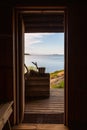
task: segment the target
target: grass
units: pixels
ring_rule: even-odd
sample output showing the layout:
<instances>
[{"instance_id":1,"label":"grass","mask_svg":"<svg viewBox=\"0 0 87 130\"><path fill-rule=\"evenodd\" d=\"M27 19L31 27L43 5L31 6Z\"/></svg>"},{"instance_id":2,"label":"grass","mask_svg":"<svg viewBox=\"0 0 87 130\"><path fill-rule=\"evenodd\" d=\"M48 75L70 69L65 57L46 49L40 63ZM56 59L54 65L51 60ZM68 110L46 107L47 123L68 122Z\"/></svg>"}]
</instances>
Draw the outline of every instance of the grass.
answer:
<instances>
[{"instance_id":1,"label":"grass","mask_svg":"<svg viewBox=\"0 0 87 130\"><path fill-rule=\"evenodd\" d=\"M58 70L60 71L56 71L52 73L50 73L50 79L57 79L61 76L64 75L64 70ZM57 82L51 83L51 88L64 88L64 80L60 81L60 83L55 83Z\"/></svg>"},{"instance_id":2,"label":"grass","mask_svg":"<svg viewBox=\"0 0 87 130\"><path fill-rule=\"evenodd\" d=\"M64 74L64 70L60 70L56 71L52 73L50 73L50 79L54 79L57 78L63 74ZM51 82L51 88L64 88L64 80L63 80L61 81L59 82L61 83L54 83L52 84ZM32 70L37 71L37 68L32 66L30 66L29 65L28 70Z\"/></svg>"},{"instance_id":3,"label":"grass","mask_svg":"<svg viewBox=\"0 0 87 130\"><path fill-rule=\"evenodd\" d=\"M29 66L28 68L29 70L33 70L37 71L37 68L33 66Z\"/></svg>"},{"instance_id":4,"label":"grass","mask_svg":"<svg viewBox=\"0 0 87 130\"><path fill-rule=\"evenodd\" d=\"M58 77L58 73L63 72L65 71L63 70L58 70L60 71L56 71L52 73L50 73L50 78L57 78Z\"/></svg>"},{"instance_id":5,"label":"grass","mask_svg":"<svg viewBox=\"0 0 87 130\"><path fill-rule=\"evenodd\" d=\"M64 81L61 81L59 84L55 84L51 85L51 88L64 88Z\"/></svg>"},{"instance_id":6,"label":"grass","mask_svg":"<svg viewBox=\"0 0 87 130\"><path fill-rule=\"evenodd\" d=\"M37 68L33 66L29 66L27 67L29 71L32 70L37 71ZM25 67L24 69L24 73L26 73L27 72Z\"/></svg>"}]
</instances>

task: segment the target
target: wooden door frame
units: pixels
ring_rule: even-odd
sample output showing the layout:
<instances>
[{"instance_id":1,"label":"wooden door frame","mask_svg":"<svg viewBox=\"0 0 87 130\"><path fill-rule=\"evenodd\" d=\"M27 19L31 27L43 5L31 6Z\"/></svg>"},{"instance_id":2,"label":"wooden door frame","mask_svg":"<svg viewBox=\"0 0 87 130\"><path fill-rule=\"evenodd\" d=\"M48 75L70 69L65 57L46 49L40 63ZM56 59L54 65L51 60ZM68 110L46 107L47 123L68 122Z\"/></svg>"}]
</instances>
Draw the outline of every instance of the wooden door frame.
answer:
<instances>
[{"instance_id":1,"label":"wooden door frame","mask_svg":"<svg viewBox=\"0 0 87 130\"><path fill-rule=\"evenodd\" d=\"M23 65L24 57L24 46L23 48L24 44L24 23L22 17L22 15L18 10L14 9L13 12L13 51L14 49L13 54L13 64L14 62L13 66L14 80L14 87L13 89L14 93L13 91L14 95L14 124L18 124L22 122L23 116L23 114L22 114L24 110L24 91L23 93L24 89L24 63Z\"/></svg>"},{"instance_id":2,"label":"wooden door frame","mask_svg":"<svg viewBox=\"0 0 87 130\"><path fill-rule=\"evenodd\" d=\"M20 45L17 44L19 44L18 41L18 35L19 37L18 28L18 21L19 17L23 15L24 13L28 13L28 11L30 11L34 9L38 9L37 10L39 9L40 12L41 9L45 9L52 10L52 9L56 7L17 7L18 8L15 8L13 12L14 12L14 32L13 34L14 38L13 43L14 41L14 46L13 46L15 51L13 52L14 54L13 53L14 59L14 65L15 63L14 67L15 79L14 77L16 84L15 82L14 91L15 89L14 95L15 107L16 111L15 109L15 114L14 114L16 118L16 122L17 124L20 123L20 119L17 118L20 118L20 113L19 115L20 109L19 105L20 103L20 98L22 99L23 99L22 94L21 96L19 93L20 89L21 88L19 83L21 77L23 78L24 77L19 74L21 74L20 70L21 71L19 67L18 68L19 62L18 60L23 58L22 57L22 56L21 57L19 53L20 51L20 50L18 46L22 46L21 45L21 42ZM67 8L65 7L59 7L61 6L57 7L56 8L56 11L61 10L63 10L65 15L65 27L64 25L65 29L64 34L65 34L64 37L64 43L65 41L64 45L65 49L63 50L65 51L64 56L65 61L64 68L64 85L65 83L64 92L64 125L68 126L68 88L69 90L68 83L68 15ZM21 22L23 22L23 19L21 19ZM22 80L24 79L21 79L21 81ZM20 95L20 96L19 98L19 94ZM22 50L21 53L22 54Z\"/></svg>"}]
</instances>

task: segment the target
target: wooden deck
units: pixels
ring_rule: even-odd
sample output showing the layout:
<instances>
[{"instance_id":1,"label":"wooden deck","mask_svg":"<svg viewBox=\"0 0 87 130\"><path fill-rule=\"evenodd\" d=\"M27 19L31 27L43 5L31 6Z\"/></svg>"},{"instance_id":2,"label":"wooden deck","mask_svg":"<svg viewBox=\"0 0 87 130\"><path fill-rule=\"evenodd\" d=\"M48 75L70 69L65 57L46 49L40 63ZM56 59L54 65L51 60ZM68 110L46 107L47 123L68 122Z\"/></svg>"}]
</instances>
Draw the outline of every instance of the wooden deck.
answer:
<instances>
[{"instance_id":1,"label":"wooden deck","mask_svg":"<svg viewBox=\"0 0 87 130\"><path fill-rule=\"evenodd\" d=\"M62 124L21 124L17 126L15 126L11 129L13 130L70 130L70 129Z\"/></svg>"},{"instance_id":2,"label":"wooden deck","mask_svg":"<svg viewBox=\"0 0 87 130\"><path fill-rule=\"evenodd\" d=\"M26 102L25 107L25 112L24 121L22 122L29 123L58 123L60 124L64 122L64 89L50 89L50 96L49 98L39 99L33 99Z\"/></svg>"}]
</instances>

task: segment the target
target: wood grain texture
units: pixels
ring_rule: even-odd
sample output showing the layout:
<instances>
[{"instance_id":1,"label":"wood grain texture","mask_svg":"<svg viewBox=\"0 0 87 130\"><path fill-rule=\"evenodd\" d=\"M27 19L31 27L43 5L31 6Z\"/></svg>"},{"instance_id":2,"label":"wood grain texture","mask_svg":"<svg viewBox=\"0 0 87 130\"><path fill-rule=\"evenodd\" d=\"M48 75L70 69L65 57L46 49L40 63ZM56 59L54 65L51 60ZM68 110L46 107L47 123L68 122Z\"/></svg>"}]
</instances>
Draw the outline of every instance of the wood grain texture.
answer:
<instances>
[{"instance_id":1,"label":"wood grain texture","mask_svg":"<svg viewBox=\"0 0 87 130\"><path fill-rule=\"evenodd\" d=\"M36 97L48 97L50 93L50 75L46 73L40 74L39 72L37 75L33 75L35 74L28 76L30 77L26 80L25 81L25 95L27 101L27 98Z\"/></svg>"},{"instance_id":2,"label":"wood grain texture","mask_svg":"<svg viewBox=\"0 0 87 130\"><path fill-rule=\"evenodd\" d=\"M52 113L50 114L59 113L64 113L64 89L50 89L50 97L49 98L37 99L30 100L26 102L25 107L25 113L35 113L44 114L42 113L46 114L48 114Z\"/></svg>"},{"instance_id":3,"label":"wood grain texture","mask_svg":"<svg viewBox=\"0 0 87 130\"><path fill-rule=\"evenodd\" d=\"M15 126L11 129L13 130L69 130L67 127L62 124L21 124L17 126Z\"/></svg>"},{"instance_id":4,"label":"wood grain texture","mask_svg":"<svg viewBox=\"0 0 87 130\"><path fill-rule=\"evenodd\" d=\"M25 107L25 111L23 123L44 123L48 124L46 123L53 124L63 124L64 122L64 89L50 89L50 94L49 98L36 99L36 98L30 100L26 102Z\"/></svg>"}]
</instances>

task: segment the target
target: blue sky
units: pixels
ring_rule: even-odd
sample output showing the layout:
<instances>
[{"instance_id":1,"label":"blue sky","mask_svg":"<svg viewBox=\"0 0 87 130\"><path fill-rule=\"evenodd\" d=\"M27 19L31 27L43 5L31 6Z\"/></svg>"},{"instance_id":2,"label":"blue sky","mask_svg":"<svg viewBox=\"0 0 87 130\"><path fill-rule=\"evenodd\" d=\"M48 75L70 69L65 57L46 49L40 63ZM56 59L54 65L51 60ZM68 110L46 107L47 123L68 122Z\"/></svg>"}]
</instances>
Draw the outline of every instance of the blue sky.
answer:
<instances>
[{"instance_id":1,"label":"blue sky","mask_svg":"<svg viewBox=\"0 0 87 130\"><path fill-rule=\"evenodd\" d=\"M24 46L25 50L24 49L25 53L34 54L64 54L64 33L25 33L24 36L25 44L25 48Z\"/></svg>"}]
</instances>

